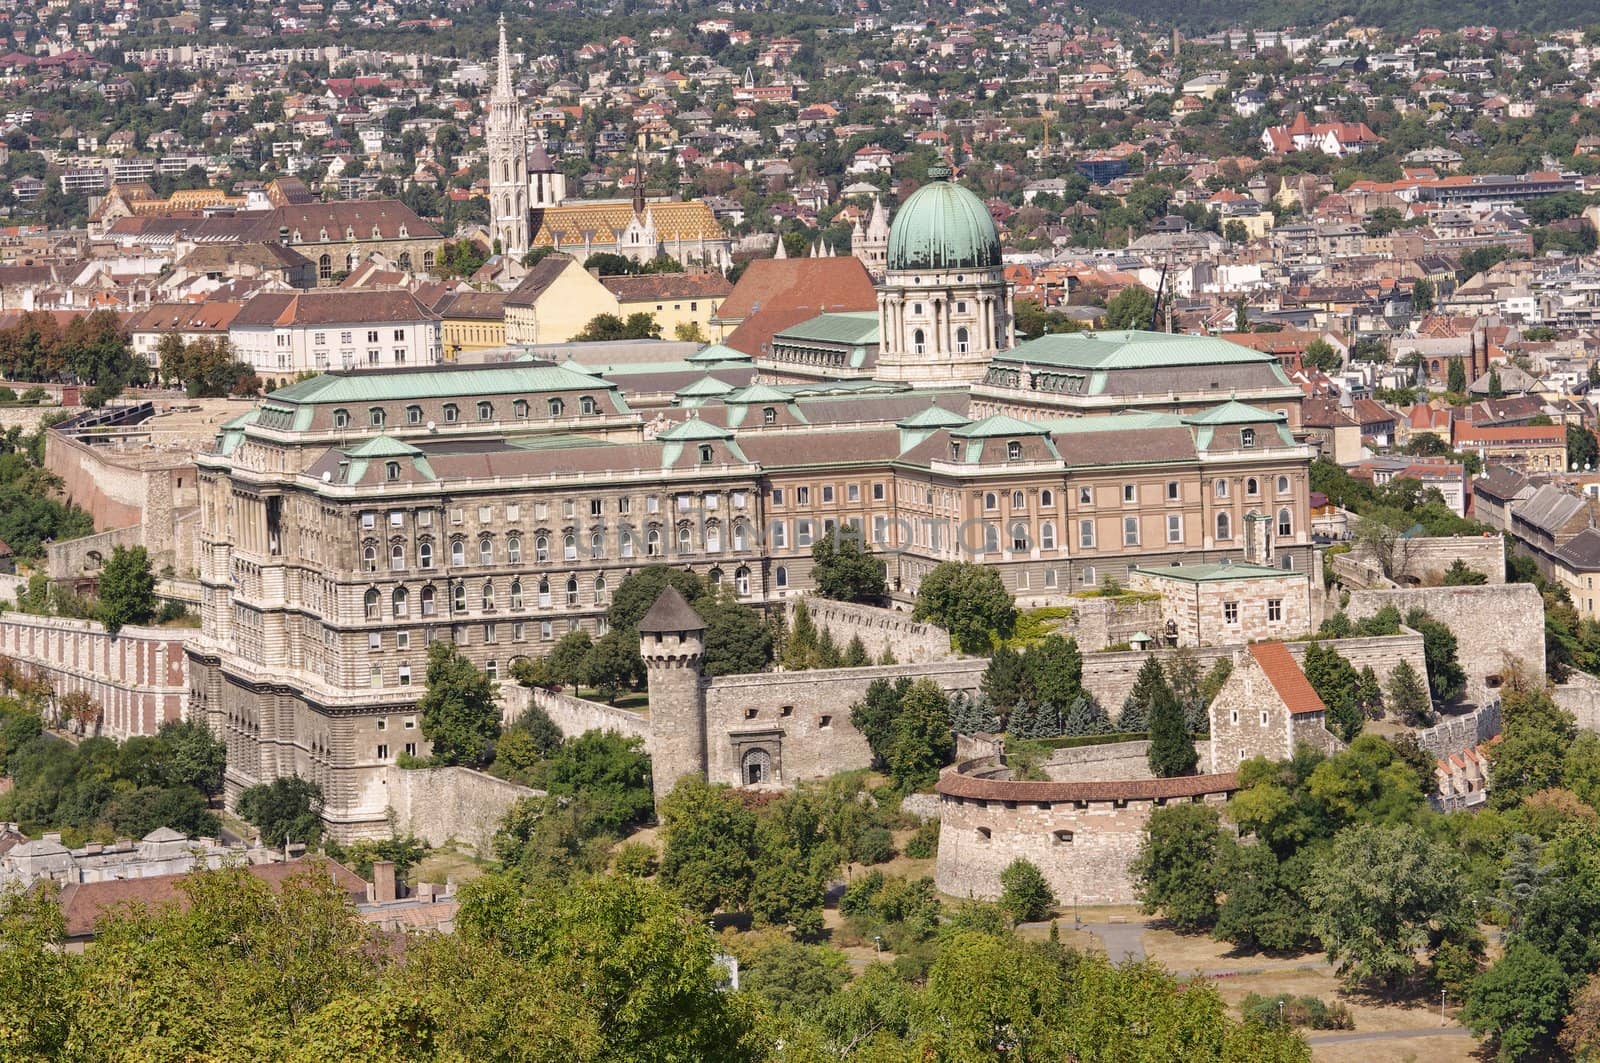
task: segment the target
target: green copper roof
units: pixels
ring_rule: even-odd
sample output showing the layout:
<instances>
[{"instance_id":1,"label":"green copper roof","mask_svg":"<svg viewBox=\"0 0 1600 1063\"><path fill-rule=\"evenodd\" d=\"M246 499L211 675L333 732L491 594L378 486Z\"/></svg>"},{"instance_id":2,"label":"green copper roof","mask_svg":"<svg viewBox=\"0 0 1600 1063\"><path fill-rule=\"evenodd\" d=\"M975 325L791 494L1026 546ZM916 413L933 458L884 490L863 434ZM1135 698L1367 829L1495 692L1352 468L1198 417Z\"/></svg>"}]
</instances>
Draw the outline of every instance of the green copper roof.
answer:
<instances>
[{"instance_id":1,"label":"green copper roof","mask_svg":"<svg viewBox=\"0 0 1600 1063\"><path fill-rule=\"evenodd\" d=\"M787 403L792 401L792 396L788 393L768 384L755 383L726 395L724 401L731 404L776 403Z\"/></svg>"},{"instance_id":2,"label":"green copper roof","mask_svg":"<svg viewBox=\"0 0 1600 1063\"><path fill-rule=\"evenodd\" d=\"M731 430L713 424L697 417L692 417L658 433L655 438L660 441L669 442L678 442L728 439L733 435Z\"/></svg>"},{"instance_id":3,"label":"green copper roof","mask_svg":"<svg viewBox=\"0 0 1600 1063\"><path fill-rule=\"evenodd\" d=\"M955 428L950 433L952 437L970 439L1025 435L1047 435L1049 430L1040 425L1028 422L1004 414L995 414L960 428Z\"/></svg>"},{"instance_id":4,"label":"green copper roof","mask_svg":"<svg viewBox=\"0 0 1600 1063\"><path fill-rule=\"evenodd\" d=\"M966 425L971 423L970 418L940 406L935 402L931 402L928 406L897 422L898 428L926 428L933 429Z\"/></svg>"},{"instance_id":5,"label":"green copper roof","mask_svg":"<svg viewBox=\"0 0 1600 1063\"><path fill-rule=\"evenodd\" d=\"M675 394L680 397L715 396L724 395L735 390L734 386L720 379L707 375L678 389Z\"/></svg>"},{"instance_id":6,"label":"green copper roof","mask_svg":"<svg viewBox=\"0 0 1600 1063\"><path fill-rule=\"evenodd\" d=\"M1130 412L1086 417L1057 418L1040 421L1042 425L1056 435L1116 431L1135 431L1153 428L1166 428L1183 427L1185 421L1179 415L1160 412Z\"/></svg>"},{"instance_id":7,"label":"green copper roof","mask_svg":"<svg viewBox=\"0 0 1600 1063\"><path fill-rule=\"evenodd\" d=\"M775 333L774 340L805 341L851 345L879 343L877 311L858 311L821 314Z\"/></svg>"},{"instance_id":8,"label":"green copper roof","mask_svg":"<svg viewBox=\"0 0 1600 1063\"><path fill-rule=\"evenodd\" d=\"M613 386L599 378L564 367L531 363L504 363L491 365L392 371L327 372L272 393L273 402L303 404L354 403L462 396L476 397L516 393L594 389L606 391Z\"/></svg>"},{"instance_id":9,"label":"green copper roof","mask_svg":"<svg viewBox=\"0 0 1600 1063\"><path fill-rule=\"evenodd\" d=\"M1004 362L1078 369L1085 371L1247 363L1274 363L1274 356L1213 337L1128 330L1045 335L1023 343L1000 357Z\"/></svg>"},{"instance_id":10,"label":"green copper roof","mask_svg":"<svg viewBox=\"0 0 1600 1063\"><path fill-rule=\"evenodd\" d=\"M752 361L749 355L726 346L720 343L714 343L706 346L694 353L687 356L684 360L691 363L742 362L748 362Z\"/></svg>"},{"instance_id":11,"label":"green copper roof","mask_svg":"<svg viewBox=\"0 0 1600 1063\"><path fill-rule=\"evenodd\" d=\"M929 170L929 181L910 197L895 216L891 226L886 266L890 271L970 268L983 269L998 267L1001 261L1000 244L997 228L986 206L975 194L949 180L950 172L946 166L934 166Z\"/></svg>"},{"instance_id":12,"label":"green copper roof","mask_svg":"<svg viewBox=\"0 0 1600 1063\"><path fill-rule=\"evenodd\" d=\"M1170 578L1190 582L1209 582L1229 580L1289 577L1303 579L1304 573L1271 567L1244 563L1220 564L1222 563L1182 565L1160 568L1134 568L1133 571L1156 577Z\"/></svg>"},{"instance_id":13,"label":"green copper roof","mask_svg":"<svg viewBox=\"0 0 1600 1063\"><path fill-rule=\"evenodd\" d=\"M1187 416L1183 419L1191 425L1214 426L1233 424L1257 424L1266 422L1279 423L1286 421L1286 414L1269 412L1234 400L1229 401L1200 413Z\"/></svg>"},{"instance_id":14,"label":"green copper roof","mask_svg":"<svg viewBox=\"0 0 1600 1063\"><path fill-rule=\"evenodd\" d=\"M420 449L386 434L381 434L363 440L354 446L344 449L344 453L350 457L363 458L414 457L423 453Z\"/></svg>"}]
</instances>

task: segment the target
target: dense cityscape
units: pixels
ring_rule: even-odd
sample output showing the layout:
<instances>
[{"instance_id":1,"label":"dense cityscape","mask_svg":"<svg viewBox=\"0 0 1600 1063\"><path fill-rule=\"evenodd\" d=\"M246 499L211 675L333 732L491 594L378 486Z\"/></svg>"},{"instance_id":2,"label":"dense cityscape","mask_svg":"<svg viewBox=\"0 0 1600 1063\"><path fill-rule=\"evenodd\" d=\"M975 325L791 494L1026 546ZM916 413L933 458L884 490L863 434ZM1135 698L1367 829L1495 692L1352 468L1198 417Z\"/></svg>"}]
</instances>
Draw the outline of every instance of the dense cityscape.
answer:
<instances>
[{"instance_id":1,"label":"dense cityscape","mask_svg":"<svg viewBox=\"0 0 1600 1063\"><path fill-rule=\"evenodd\" d=\"M1300 0L1185 10L1151 0L1115 12L1022 3L541 2L0 4L12 40L0 60L0 993L3 1060L1187 1061L1600 1060L1600 12L1533 3L1456 12L1428 0L1335 13Z\"/></svg>"}]
</instances>

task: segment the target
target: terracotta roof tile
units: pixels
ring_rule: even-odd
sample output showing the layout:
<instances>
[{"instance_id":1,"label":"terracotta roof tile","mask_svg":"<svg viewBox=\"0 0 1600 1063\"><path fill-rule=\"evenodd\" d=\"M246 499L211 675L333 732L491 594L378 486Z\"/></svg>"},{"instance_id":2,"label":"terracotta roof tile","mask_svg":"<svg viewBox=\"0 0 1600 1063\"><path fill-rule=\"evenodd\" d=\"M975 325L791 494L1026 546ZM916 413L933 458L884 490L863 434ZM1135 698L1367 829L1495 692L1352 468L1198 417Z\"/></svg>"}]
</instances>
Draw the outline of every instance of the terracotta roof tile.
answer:
<instances>
[{"instance_id":1,"label":"terracotta roof tile","mask_svg":"<svg viewBox=\"0 0 1600 1063\"><path fill-rule=\"evenodd\" d=\"M1292 715L1327 711L1326 707L1284 644L1279 642L1252 643L1248 650Z\"/></svg>"}]
</instances>

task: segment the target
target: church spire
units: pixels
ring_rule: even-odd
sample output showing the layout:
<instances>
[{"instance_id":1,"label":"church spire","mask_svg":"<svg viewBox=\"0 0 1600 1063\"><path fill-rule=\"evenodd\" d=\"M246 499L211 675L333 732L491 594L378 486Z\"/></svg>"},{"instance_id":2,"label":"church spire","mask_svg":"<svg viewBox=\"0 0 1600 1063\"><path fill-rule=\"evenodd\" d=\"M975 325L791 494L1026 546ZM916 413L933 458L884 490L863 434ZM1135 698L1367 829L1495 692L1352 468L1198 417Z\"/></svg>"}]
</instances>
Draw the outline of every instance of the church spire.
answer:
<instances>
[{"instance_id":1,"label":"church spire","mask_svg":"<svg viewBox=\"0 0 1600 1063\"><path fill-rule=\"evenodd\" d=\"M495 94L499 98L510 99L513 95L510 58L507 40L504 14L499 17L499 34L497 80Z\"/></svg>"}]
</instances>

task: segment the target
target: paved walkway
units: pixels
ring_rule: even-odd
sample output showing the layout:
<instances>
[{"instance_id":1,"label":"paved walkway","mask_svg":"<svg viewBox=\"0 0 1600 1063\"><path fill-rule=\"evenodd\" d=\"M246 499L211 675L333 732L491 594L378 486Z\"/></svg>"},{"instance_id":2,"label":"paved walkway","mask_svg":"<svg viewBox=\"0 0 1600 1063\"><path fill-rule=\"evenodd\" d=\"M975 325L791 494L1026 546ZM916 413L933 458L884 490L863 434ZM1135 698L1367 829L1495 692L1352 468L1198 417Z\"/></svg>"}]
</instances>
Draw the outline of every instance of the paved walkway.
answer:
<instances>
[{"instance_id":1,"label":"paved walkway","mask_svg":"<svg viewBox=\"0 0 1600 1063\"><path fill-rule=\"evenodd\" d=\"M1307 1036L1308 1043L1312 1045L1324 1045L1376 1041L1446 1037L1475 1038L1471 1032L1459 1026L1445 1026L1418 1029L1366 1032L1328 1033L1316 1034Z\"/></svg>"},{"instance_id":2,"label":"paved walkway","mask_svg":"<svg viewBox=\"0 0 1600 1063\"><path fill-rule=\"evenodd\" d=\"M1142 937L1145 927L1144 922L1082 924L1080 929L1099 937L1109 960L1114 964L1129 962L1143 962L1146 958Z\"/></svg>"}]
</instances>

